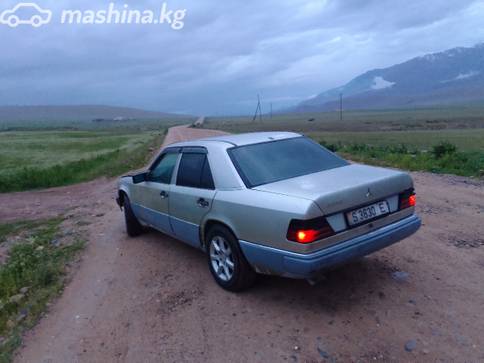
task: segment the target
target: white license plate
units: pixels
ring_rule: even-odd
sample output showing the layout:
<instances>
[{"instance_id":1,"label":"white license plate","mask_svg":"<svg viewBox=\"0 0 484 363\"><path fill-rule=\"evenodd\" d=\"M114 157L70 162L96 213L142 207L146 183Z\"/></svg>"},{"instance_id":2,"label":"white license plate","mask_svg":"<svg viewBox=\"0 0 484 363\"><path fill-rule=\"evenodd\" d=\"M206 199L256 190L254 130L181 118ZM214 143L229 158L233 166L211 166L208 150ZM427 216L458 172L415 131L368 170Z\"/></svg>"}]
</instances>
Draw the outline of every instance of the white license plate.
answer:
<instances>
[{"instance_id":1,"label":"white license plate","mask_svg":"<svg viewBox=\"0 0 484 363\"><path fill-rule=\"evenodd\" d=\"M347 213L347 217L348 221L351 226L360 224L366 221L374 219L378 217L389 213L389 209L387 201L382 201L365 207L363 207Z\"/></svg>"}]
</instances>

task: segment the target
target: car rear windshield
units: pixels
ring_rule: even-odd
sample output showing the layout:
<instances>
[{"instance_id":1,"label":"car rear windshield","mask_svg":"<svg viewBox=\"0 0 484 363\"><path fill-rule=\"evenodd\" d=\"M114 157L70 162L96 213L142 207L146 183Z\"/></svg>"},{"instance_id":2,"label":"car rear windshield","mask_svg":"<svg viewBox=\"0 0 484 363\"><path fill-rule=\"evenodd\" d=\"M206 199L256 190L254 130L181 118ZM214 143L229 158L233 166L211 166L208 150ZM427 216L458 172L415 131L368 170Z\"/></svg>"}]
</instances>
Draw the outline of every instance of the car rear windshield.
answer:
<instances>
[{"instance_id":1,"label":"car rear windshield","mask_svg":"<svg viewBox=\"0 0 484 363\"><path fill-rule=\"evenodd\" d=\"M311 140L304 137L287 139L257 144L242 146L229 149L229 154L242 179L249 188L322 171L336 168L348 165L346 161L335 155Z\"/></svg>"}]
</instances>

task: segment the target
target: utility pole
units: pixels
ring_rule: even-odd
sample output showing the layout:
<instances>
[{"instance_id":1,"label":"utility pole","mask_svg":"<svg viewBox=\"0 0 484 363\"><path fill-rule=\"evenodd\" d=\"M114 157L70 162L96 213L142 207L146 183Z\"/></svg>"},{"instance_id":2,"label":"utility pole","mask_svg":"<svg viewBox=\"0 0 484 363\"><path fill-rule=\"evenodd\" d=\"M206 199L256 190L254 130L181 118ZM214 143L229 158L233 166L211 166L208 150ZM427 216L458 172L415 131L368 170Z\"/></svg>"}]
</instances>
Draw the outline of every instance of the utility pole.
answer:
<instances>
[{"instance_id":1,"label":"utility pole","mask_svg":"<svg viewBox=\"0 0 484 363\"><path fill-rule=\"evenodd\" d=\"M259 115L259 119L261 123L262 121L262 111L260 99L260 95L258 95L258 103L256 109L255 114L252 121L254 122L257 118L257 115Z\"/></svg>"},{"instance_id":2,"label":"utility pole","mask_svg":"<svg viewBox=\"0 0 484 363\"><path fill-rule=\"evenodd\" d=\"M344 94L340 93L340 121L343 121L343 95Z\"/></svg>"},{"instance_id":3,"label":"utility pole","mask_svg":"<svg viewBox=\"0 0 484 363\"><path fill-rule=\"evenodd\" d=\"M273 112L272 101L270 104L270 118L272 121L273 116Z\"/></svg>"}]
</instances>

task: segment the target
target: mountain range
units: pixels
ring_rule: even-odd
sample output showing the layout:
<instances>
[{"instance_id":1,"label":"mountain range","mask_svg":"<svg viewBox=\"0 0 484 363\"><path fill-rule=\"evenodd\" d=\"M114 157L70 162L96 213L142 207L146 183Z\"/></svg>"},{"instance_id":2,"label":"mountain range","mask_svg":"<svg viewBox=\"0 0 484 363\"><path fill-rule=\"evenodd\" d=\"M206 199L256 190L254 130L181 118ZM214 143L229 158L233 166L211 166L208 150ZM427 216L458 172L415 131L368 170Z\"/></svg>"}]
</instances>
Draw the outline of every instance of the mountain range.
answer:
<instances>
[{"instance_id":1,"label":"mountain range","mask_svg":"<svg viewBox=\"0 0 484 363\"><path fill-rule=\"evenodd\" d=\"M144 110L133 108L108 106L100 105L70 105L66 106L0 106L0 121L71 121L115 120L125 120L129 119L146 120L183 117L180 115Z\"/></svg>"},{"instance_id":2,"label":"mountain range","mask_svg":"<svg viewBox=\"0 0 484 363\"><path fill-rule=\"evenodd\" d=\"M291 110L299 112L324 111L332 111L340 108L340 93L343 96L343 109L380 109L461 105L466 104L484 104L484 43L471 47L460 47L411 59L403 63L386 68L371 70L355 78L343 86L325 91L313 98L304 101Z\"/></svg>"}]
</instances>

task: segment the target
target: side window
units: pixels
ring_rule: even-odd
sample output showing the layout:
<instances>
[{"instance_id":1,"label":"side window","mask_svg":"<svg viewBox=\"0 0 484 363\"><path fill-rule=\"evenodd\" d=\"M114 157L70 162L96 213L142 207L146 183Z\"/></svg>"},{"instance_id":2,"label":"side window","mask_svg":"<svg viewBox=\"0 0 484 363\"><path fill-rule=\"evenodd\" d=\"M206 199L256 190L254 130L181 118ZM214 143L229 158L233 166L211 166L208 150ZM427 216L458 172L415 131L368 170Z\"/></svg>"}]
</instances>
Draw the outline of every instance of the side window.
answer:
<instances>
[{"instance_id":1,"label":"side window","mask_svg":"<svg viewBox=\"0 0 484 363\"><path fill-rule=\"evenodd\" d=\"M214 189L214 184L212 176L206 154L188 153L184 153L181 158L177 179L177 185L195 188L206 189Z\"/></svg>"},{"instance_id":2,"label":"side window","mask_svg":"<svg viewBox=\"0 0 484 363\"><path fill-rule=\"evenodd\" d=\"M149 181L161 183L166 184L170 184L172 176L178 157L179 153L168 153L163 156L154 166L151 170L149 177Z\"/></svg>"}]
</instances>

